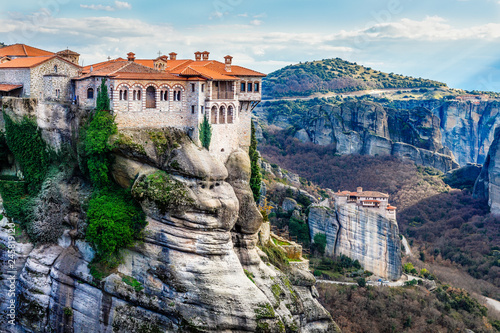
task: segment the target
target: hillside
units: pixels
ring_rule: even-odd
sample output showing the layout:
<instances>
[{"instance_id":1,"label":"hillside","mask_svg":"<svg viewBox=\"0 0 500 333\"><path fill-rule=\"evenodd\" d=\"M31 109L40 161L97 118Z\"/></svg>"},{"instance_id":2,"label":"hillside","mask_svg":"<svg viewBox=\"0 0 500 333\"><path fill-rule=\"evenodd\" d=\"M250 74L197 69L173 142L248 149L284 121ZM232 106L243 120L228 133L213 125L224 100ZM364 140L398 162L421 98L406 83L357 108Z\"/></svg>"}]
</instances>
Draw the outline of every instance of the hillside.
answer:
<instances>
[{"instance_id":1,"label":"hillside","mask_svg":"<svg viewBox=\"0 0 500 333\"><path fill-rule=\"evenodd\" d=\"M309 96L316 93L339 92L349 92L369 89L384 88L404 88L427 87L445 87L446 84L436 81L426 79L410 77L392 73L386 73L343 60L339 58L334 58L296 64L287 66L269 74L265 80L263 85L264 89L264 97L272 98L299 96Z\"/></svg>"}]
</instances>

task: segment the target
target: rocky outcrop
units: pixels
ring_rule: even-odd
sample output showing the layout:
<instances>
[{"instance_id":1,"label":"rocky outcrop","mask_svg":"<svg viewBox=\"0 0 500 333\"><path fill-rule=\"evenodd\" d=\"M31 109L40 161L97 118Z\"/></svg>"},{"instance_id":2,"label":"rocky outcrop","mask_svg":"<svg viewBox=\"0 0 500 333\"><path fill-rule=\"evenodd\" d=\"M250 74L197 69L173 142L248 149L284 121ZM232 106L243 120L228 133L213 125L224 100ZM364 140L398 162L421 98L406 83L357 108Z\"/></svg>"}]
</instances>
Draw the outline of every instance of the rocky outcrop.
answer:
<instances>
[{"instance_id":1,"label":"rocky outcrop","mask_svg":"<svg viewBox=\"0 0 500 333\"><path fill-rule=\"evenodd\" d=\"M250 167L247 153L239 151L232 154L225 165L207 151L198 147L182 132L172 129L164 129L155 133L156 143L151 141L149 131L130 130L121 133L127 140L121 140L114 152L116 156L112 172L116 182L129 189L140 202L148 221L143 242L122 252L123 262L100 282L92 276L89 264L94 256L93 250L77 232L64 232L57 244L32 246L15 243L16 249L27 259L19 260L17 284L17 326L8 326L3 316L0 326L9 333L30 332L270 332L335 332L337 328L328 312L315 300L314 278L308 271L290 272L290 277L272 266L266 256L258 247L258 232L262 224L262 218L253 201L252 193L249 187ZM150 182L151 176L160 175L169 181L157 185ZM0 239L6 244L6 229L0 229ZM1 258L6 259L5 246L0 246ZM7 298L2 297L1 310L6 309ZM3 284L0 293L6 295L7 285Z\"/></svg>"},{"instance_id":2,"label":"rocky outcrop","mask_svg":"<svg viewBox=\"0 0 500 333\"><path fill-rule=\"evenodd\" d=\"M318 105L303 113L290 118L276 117L272 124L285 128L292 125L299 130L294 134L296 138L303 142L310 142L322 145L331 145L338 154L362 154L376 156L383 156L390 155L402 158L424 166L434 167L444 172L451 170L459 166L456 162L450 150L443 146L440 128L440 119L429 110L425 108L417 108L410 111L385 107L380 104L371 102L346 102L340 105L322 104Z\"/></svg>"},{"instance_id":3,"label":"rocky outcrop","mask_svg":"<svg viewBox=\"0 0 500 333\"><path fill-rule=\"evenodd\" d=\"M500 111L500 103L497 101L489 101L467 102L435 100L411 100L409 101L395 101L391 103L392 106L399 109L413 110L416 108L424 108L430 111L439 118L440 122L439 128L441 133L441 141L442 145L451 151L459 164L463 166L467 163L473 163L484 164L489 148L493 141L495 129L500 123L500 119L498 115Z\"/></svg>"},{"instance_id":4,"label":"rocky outcrop","mask_svg":"<svg viewBox=\"0 0 500 333\"><path fill-rule=\"evenodd\" d=\"M364 268L378 276L397 281L401 276L401 250L398 225L396 221L388 219L373 209L360 207L354 204L344 204L332 209L326 207L314 206L310 208L308 221L312 240L317 233L324 233L327 239L326 254L331 256L343 254L354 260L358 260Z\"/></svg>"},{"instance_id":5,"label":"rocky outcrop","mask_svg":"<svg viewBox=\"0 0 500 333\"><path fill-rule=\"evenodd\" d=\"M500 128L496 128L494 140L491 146L480 174L474 186L474 197L482 199L487 199L492 214L500 215L500 156L499 152L500 140Z\"/></svg>"}]
</instances>

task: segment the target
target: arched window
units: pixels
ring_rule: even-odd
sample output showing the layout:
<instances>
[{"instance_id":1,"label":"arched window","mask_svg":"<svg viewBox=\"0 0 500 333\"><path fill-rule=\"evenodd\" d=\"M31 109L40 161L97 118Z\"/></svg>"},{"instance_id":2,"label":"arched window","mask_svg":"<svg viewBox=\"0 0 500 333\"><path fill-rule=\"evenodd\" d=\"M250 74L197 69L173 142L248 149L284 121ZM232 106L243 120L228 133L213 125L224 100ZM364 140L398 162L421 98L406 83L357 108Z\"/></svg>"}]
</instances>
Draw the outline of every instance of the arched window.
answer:
<instances>
[{"instance_id":1,"label":"arched window","mask_svg":"<svg viewBox=\"0 0 500 333\"><path fill-rule=\"evenodd\" d=\"M92 88L88 88L87 93L87 99L93 99L94 97L94 89Z\"/></svg>"},{"instance_id":2,"label":"arched window","mask_svg":"<svg viewBox=\"0 0 500 333\"><path fill-rule=\"evenodd\" d=\"M219 124L224 124L226 122L225 119L225 107L223 106L222 105L219 111Z\"/></svg>"},{"instance_id":3,"label":"arched window","mask_svg":"<svg viewBox=\"0 0 500 333\"><path fill-rule=\"evenodd\" d=\"M232 124L234 121L234 110L233 106L229 106L228 108L227 115L227 122L228 124Z\"/></svg>"},{"instance_id":4,"label":"arched window","mask_svg":"<svg viewBox=\"0 0 500 333\"><path fill-rule=\"evenodd\" d=\"M113 87L110 87L109 97L111 101L112 99L113 101Z\"/></svg>"},{"instance_id":5,"label":"arched window","mask_svg":"<svg viewBox=\"0 0 500 333\"><path fill-rule=\"evenodd\" d=\"M156 108L156 90L153 86L149 86L146 90L146 108Z\"/></svg>"},{"instance_id":6,"label":"arched window","mask_svg":"<svg viewBox=\"0 0 500 333\"><path fill-rule=\"evenodd\" d=\"M176 89L174 92L174 101L181 101L182 99L182 93L180 89Z\"/></svg>"},{"instance_id":7,"label":"arched window","mask_svg":"<svg viewBox=\"0 0 500 333\"><path fill-rule=\"evenodd\" d=\"M57 65L54 65L54 73L56 73L57 75L58 69Z\"/></svg>"},{"instance_id":8,"label":"arched window","mask_svg":"<svg viewBox=\"0 0 500 333\"><path fill-rule=\"evenodd\" d=\"M163 101L168 101L169 96L168 98L169 91L167 90L164 90L160 91L160 100Z\"/></svg>"},{"instance_id":9,"label":"arched window","mask_svg":"<svg viewBox=\"0 0 500 333\"><path fill-rule=\"evenodd\" d=\"M142 91L141 90L137 90L137 100L141 100L142 97L141 94Z\"/></svg>"},{"instance_id":10,"label":"arched window","mask_svg":"<svg viewBox=\"0 0 500 333\"><path fill-rule=\"evenodd\" d=\"M137 91L135 90L133 90L133 99L135 102L137 95Z\"/></svg>"},{"instance_id":11,"label":"arched window","mask_svg":"<svg viewBox=\"0 0 500 333\"><path fill-rule=\"evenodd\" d=\"M122 89L121 91L120 89L120 94L119 99L122 100L127 100L127 89Z\"/></svg>"},{"instance_id":12,"label":"arched window","mask_svg":"<svg viewBox=\"0 0 500 333\"><path fill-rule=\"evenodd\" d=\"M216 124L217 122L217 113L218 111L216 106L213 106L211 110L211 122L212 124Z\"/></svg>"}]
</instances>

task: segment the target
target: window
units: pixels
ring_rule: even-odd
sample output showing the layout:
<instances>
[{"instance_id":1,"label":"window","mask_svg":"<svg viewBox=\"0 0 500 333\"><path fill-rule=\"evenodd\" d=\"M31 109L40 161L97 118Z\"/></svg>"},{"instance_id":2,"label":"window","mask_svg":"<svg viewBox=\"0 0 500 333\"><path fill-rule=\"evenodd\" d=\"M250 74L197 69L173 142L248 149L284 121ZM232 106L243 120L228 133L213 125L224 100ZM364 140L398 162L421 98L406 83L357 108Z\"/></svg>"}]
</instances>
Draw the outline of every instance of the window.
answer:
<instances>
[{"instance_id":1,"label":"window","mask_svg":"<svg viewBox=\"0 0 500 333\"><path fill-rule=\"evenodd\" d=\"M176 90L175 92L174 90L174 101L181 101L182 95L181 97L181 92L180 90Z\"/></svg>"},{"instance_id":2,"label":"window","mask_svg":"<svg viewBox=\"0 0 500 333\"><path fill-rule=\"evenodd\" d=\"M194 114L195 112L195 105L192 105L191 108L191 113Z\"/></svg>"},{"instance_id":3,"label":"window","mask_svg":"<svg viewBox=\"0 0 500 333\"><path fill-rule=\"evenodd\" d=\"M195 92L195 84L191 84L191 88L192 92Z\"/></svg>"},{"instance_id":4,"label":"window","mask_svg":"<svg viewBox=\"0 0 500 333\"><path fill-rule=\"evenodd\" d=\"M160 94L161 96L161 100L164 101L168 101L169 97L168 98L169 93L167 89L166 91L162 91Z\"/></svg>"},{"instance_id":5,"label":"window","mask_svg":"<svg viewBox=\"0 0 500 333\"><path fill-rule=\"evenodd\" d=\"M247 91L250 92L252 92L252 83L249 82L247 87Z\"/></svg>"},{"instance_id":6,"label":"window","mask_svg":"<svg viewBox=\"0 0 500 333\"><path fill-rule=\"evenodd\" d=\"M138 90L137 93L137 99L140 100L141 100L141 90Z\"/></svg>"},{"instance_id":7,"label":"window","mask_svg":"<svg viewBox=\"0 0 500 333\"><path fill-rule=\"evenodd\" d=\"M113 100L113 87L110 87L110 91L109 96L110 96L110 100Z\"/></svg>"},{"instance_id":8,"label":"window","mask_svg":"<svg viewBox=\"0 0 500 333\"><path fill-rule=\"evenodd\" d=\"M60 90L58 89L56 89L55 92L56 97L59 98L60 96Z\"/></svg>"},{"instance_id":9,"label":"window","mask_svg":"<svg viewBox=\"0 0 500 333\"><path fill-rule=\"evenodd\" d=\"M246 84L247 83L243 82L241 84L241 92L245 92L246 90Z\"/></svg>"},{"instance_id":10,"label":"window","mask_svg":"<svg viewBox=\"0 0 500 333\"><path fill-rule=\"evenodd\" d=\"M259 87L260 89L259 85L260 87L259 83L254 83L254 90L255 92L259 92Z\"/></svg>"},{"instance_id":11,"label":"window","mask_svg":"<svg viewBox=\"0 0 500 333\"><path fill-rule=\"evenodd\" d=\"M202 84L201 87L201 92L204 92L205 84Z\"/></svg>"},{"instance_id":12,"label":"window","mask_svg":"<svg viewBox=\"0 0 500 333\"><path fill-rule=\"evenodd\" d=\"M94 97L94 89L92 88L88 88L87 93L87 99L93 99Z\"/></svg>"},{"instance_id":13,"label":"window","mask_svg":"<svg viewBox=\"0 0 500 333\"><path fill-rule=\"evenodd\" d=\"M119 99L122 100L127 100L127 90L120 90L120 94Z\"/></svg>"},{"instance_id":14,"label":"window","mask_svg":"<svg viewBox=\"0 0 500 333\"><path fill-rule=\"evenodd\" d=\"M135 102L137 94L136 90L133 90L133 99Z\"/></svg>"},{"instance_id":15,"label":"window","mask_svg":"<svg viewBox=\"0 0 500 333\"><path fill-rule=\"evenodd\" d=\"M204 106L201 106L201 114L204 114Z\"/></svg>"},{"instance_id":16,"label":"window","mask_svg":"<svg viewBox=\"0 0 500 333\"><path fill-rule=\"evenodd\" d=\"M54 73L57 73L58 72L58 68L56 64L54 67Z\"/></svg>"}]
</instances>

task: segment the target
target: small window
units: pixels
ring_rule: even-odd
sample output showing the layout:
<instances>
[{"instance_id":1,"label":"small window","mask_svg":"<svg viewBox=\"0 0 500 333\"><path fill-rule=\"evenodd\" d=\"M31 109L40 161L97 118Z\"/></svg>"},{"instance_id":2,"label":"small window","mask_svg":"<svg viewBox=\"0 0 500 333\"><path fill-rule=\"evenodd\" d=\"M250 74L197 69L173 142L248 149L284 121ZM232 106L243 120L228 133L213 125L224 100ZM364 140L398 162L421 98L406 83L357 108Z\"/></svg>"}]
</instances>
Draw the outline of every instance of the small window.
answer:
<instances>
[{"instance_id":1,"label":"small window","mask_svg":"<svg viewBox=\"0 0 500 333\"><path fill-rule=\"evenodd\" d=\"M110 90L109 95L111 101L113 98L113 87L110 87Z\"/></svg>"},{"instance_id":2,"label":"small window","mask_svg":"<svg viewBox=\"0 0 500 333\"><path fill-rule=\"evenodd\" d=\"M163 94L163 99L164 101L168 101L169 97L168 98L169 94L168 90L166 91L164 91Z\"/></svg>"},{"instance_id":3,"label":"small window","mask_svg":"<svg viewBox=\"0 0 500 333\"><path fill-rule=\"evenodd\" d=\"M54 67L54 73L57 73L58 72L58 68L56 64Z\"/></svg>"},{"instance_id":4,"label":"small window","mask_svg":"<svg viewBox=\"0 0 500 333\"><path fill-rule=\"evenodd\" d=\"M135 89L133 92L133 100L135 101L137 96L137 92Z\"/></svg>"},{"instance_id":5,"label":"small window","mask_svg":"<svg viewBox=\"0 0 500 333\"><path fill-rule=\"evenodd\" d=\"M247 90L248 92L252 92L252 83L248 83Z\"/></svg>"},{"instance_id":6,"label":"small window","mask_svg":"<svg viewBox=\"0 0 500 333\"><path fill-rule=\"evenodd\" d=\"M195 105L192 105L191 108L191 113L194 114L195 112Z\"/></svg>"},{"instance_id":7,"label":"small window","mask_svg":"<svg viewBox=\"0 0 500 333\"><path fill-rule=\"evenodd\" d=\"M204 114L204 106L201 106L201 114Z\"/></svg>"},{"instance_id":8,"label":"small window","mask_svg":"<svg viewBox=\"0 0 500 333\"><path fill-rule=\"evenodd\" d=\"M141 90L138 90L137 93L137 100L141 100Z\"/></svg>"},{"instance_id":9,"label":"small window","mask_svg":"<svg viewBox=\"0 0 500 333\"><path fill-rule=\"evenodd\" d=\"M191 84L191 88L192 92L195 92L195 84Z\"/></svg>"},{"instance_id":10,"label":"small window","mask_svg":"<svg viewBox=\"0 0 500 333\"><path fill-rule=\"evenodd\" d=\"M92 88L88 88L87 93L87 99L93 99L94 97L94 89Z\"/></svg>"},{"instance_id":11,"label":"small window","mask_svg":"<svg viewBox=\"0 0 500 333\"><path fill-rule=\"evenodd\" d=\"M246 90L246 84L247 83L243 82L241 84L241 92L245 92Z\"/></svg>"},{"instance_id":12,"label":"small window","mask_svg":"<svg viewBox=\"0 0 500 333\"><path fill-rule=\"evenodd\" d=\"M181 97L181 92L179 89L178 91L174 91L174 101L181 101L182 95Z\"/></svg>"},{"instance_id":13,"label":"small window","mask_svg":"<svg viewBox=\"0 0 500 333\"><path fill-rule=\"evenodd\" d=\"M204 92L205 84L202 84L201 87L201 92Z\"/></svg>"},{"instance_id":14,"label":"small window","mask_svg":"<svg viewBox=\"0 0 500 333\"><path fill-rule=\"evenodd\" d=\"M254 83L254 90L255 92L259 92L260 86L260 84L258 83Z\"/></svg>"},{"instance_id":15,"label":"small window","mask_svg":"<svg viewBox=\"0 0 500 333\"><path fill-rule=\"evenodd\" d=\"M59 98L60 96L60 90L58 89L56 89L55 92L56 97Z\"/></svg>"}]
</instances>

